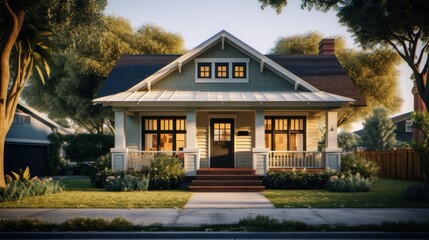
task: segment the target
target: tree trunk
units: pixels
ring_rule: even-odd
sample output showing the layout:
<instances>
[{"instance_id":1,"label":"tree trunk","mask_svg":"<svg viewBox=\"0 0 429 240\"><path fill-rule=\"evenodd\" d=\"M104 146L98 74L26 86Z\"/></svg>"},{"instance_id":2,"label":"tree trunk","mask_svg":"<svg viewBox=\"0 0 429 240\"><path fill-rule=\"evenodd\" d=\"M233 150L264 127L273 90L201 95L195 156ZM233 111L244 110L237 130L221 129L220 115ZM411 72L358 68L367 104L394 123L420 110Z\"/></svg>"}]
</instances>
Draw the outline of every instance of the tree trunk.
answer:
<instances>
[{"instance_id":1,"label":"tree trunk","mask_svg":"<svg viewBox=\"0 0 429 240\"><path fill-rule=\"evenodd\" d=\"M0 128L0 166L0 189L4 189L6 186L5 180L4 165L4 155L5 143L6 135L7 131L3 128Z\"/></svg>"}]
</instances>

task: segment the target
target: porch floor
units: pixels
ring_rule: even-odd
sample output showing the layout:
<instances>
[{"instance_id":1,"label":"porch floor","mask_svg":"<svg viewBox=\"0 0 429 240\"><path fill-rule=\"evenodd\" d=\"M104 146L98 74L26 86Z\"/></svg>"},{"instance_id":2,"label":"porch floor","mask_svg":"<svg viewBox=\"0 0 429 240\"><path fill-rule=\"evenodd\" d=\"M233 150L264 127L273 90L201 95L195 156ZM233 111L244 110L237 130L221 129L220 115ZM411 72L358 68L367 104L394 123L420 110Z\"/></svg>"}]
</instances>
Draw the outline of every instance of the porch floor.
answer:
<instances>
[{"instance_id":1,"label":"porch floor","mask_svg":"<svg viewBox=\"0 0 429 240\"><path fill-rule=\"evenodd\" d=\"M261 192L266 188L262 185L262 181L259 176L255 174L255 170L248 168L203 168L198 170L197 171L197 175L191 183L190 190L194 192Z\"/></svg>"}]
</instances>

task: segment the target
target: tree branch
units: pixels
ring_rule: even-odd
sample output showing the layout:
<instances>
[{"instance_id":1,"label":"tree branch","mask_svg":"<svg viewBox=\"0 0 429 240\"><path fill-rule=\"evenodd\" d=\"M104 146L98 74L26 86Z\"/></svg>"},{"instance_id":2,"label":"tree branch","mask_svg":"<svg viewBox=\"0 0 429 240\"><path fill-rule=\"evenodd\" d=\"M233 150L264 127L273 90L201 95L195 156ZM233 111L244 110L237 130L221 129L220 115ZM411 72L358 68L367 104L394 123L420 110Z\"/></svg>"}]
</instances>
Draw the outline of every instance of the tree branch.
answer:
<instances>
[{"instance_id":1,"label":"tree branch","mask_svg":"<svg viewBox=\"0 0 429 240\"><path fill-rule=\"evenodd\" d=\"M428 46L429 42L425 42L427 43L425 44L420 52L418 60L415 65L416 65L416 66L419 70L420 65L424 55L425 55L425 52Z\"/></svg>"}]
</instances>

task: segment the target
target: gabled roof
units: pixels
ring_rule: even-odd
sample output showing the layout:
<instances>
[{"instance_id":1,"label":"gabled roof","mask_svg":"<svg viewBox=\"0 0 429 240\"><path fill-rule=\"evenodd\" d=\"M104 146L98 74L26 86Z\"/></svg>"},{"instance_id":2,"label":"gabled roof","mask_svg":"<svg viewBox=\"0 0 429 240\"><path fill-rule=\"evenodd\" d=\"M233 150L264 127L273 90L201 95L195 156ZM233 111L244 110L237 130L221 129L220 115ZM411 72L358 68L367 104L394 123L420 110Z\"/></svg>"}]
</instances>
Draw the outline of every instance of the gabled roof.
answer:
<instances>
[{"instance_id":1,"label":"gabled roof","mask_svg":"<svg viewBox=\"0 0 429 240\"><path fill-rule=\"evenodd\" d=\"M71 132L54 121L49 118L45 116L41 113L22 102L20 101L19 101L17 106L17 110L18 109L24 113L30 115L43 123L52 129L57 129L59 133L64 134L71 134Z\"/></svg>"},{"instance_id":2,"label":"gabled roof","mask_svg":"<svg viewBox=\"0 0 429 240\"><path fill-rule=\"evenodd\" d=\"M318 91L318 89L304 81L297 76L257 51L237 38L226 31L222 30L195 48L189 51L164 67L159 70L145 79L128 90L130 92L134 91L145 90L158 81L172 72L177 70L181 67L220 42L223 44L227 43L233 45L233 46L260 63L269 68L280 76L294 84L296 88L300 87L308 91Z\"/></svg>"},{"instance_id":3,"label":"gabled roof","mask_svg":"<svg viewBox=\"0 0 429 240\"><path fill-rule=\"evenodd\" d=\"M407 120L412 119L412 112L408 112L406 113L392 117L391 118L392 122L396 124L397 123Z\"/></svg>"}]
</instances>

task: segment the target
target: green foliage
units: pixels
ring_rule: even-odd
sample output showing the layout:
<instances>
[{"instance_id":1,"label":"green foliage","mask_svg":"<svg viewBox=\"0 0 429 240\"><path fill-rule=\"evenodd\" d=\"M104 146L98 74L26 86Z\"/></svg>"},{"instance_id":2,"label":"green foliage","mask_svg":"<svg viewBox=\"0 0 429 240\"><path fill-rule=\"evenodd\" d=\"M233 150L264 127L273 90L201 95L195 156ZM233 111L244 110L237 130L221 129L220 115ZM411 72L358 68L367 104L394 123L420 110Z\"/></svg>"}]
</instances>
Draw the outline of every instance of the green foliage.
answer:
<instances>
[{"instance_id":1,"label":"green foliage","mask_svg":"<svg viewBox=\"0 0 429 240\"><path fill-rule=\"evenodd\" d=\"M108 191L144 191L148 190L149 186L149 176L140 178L128 175L125 174L123 177L118 176L118 177L111 176L107 177L105 186L103 187Z\"/></svg>"},{"instance_id":2,"label":"green foliage","mask_svg":"<svg viewBox=\"0 0 429 240\"><path fill-rule=\"evenodd\" d=\"M397 142L396 137L395 131L396 127L388 116L388 113L386 109L381 107L376 107L378 108L374 108L372 116L367 117L363 123L363 127L361 139L361 145L369 150L387 150L393 148Z\"/></svg>"},{"instance_id":3,"label":"green foliage","mask_svg":"<svg viewBox=\"0 0 429 240\"><path fill-rule=\"evenodd\" d=\"M64 148L65 150L66 158L70 160L78 163L85 162L92 162L96 161L99 157L104 156L110 152L110 148L114 147L114 136L110 135L90 134L78 134L74 135L69 135L65 137L66 144Z\"/></svg>"},{"instance_id":4,"label":"green foliage","mask_svg":"<svg viewBox=\"0 0 429 240\"><path fill-rule=\"evenodd\" d=\"M263 178L263 182L264 186L268 189L324 189L326 182L331 178L329 177L334 176L338 173L332 170L326 170L319 172L308 172L304 169L305 170L294 171L271 171Z\"/></svg>"},{"instance_id":5,"label":"green foliage","mask_svg":"<svg viewBox=\"0 0 429 240\"><path fill-rule=\"evenodd\" d=\"M371 179L369 180L374 181L378 178L377 177L380 169L377 164L377 163L368 160L362 157L357 156L351 153L347 154L343 154L341 158L341 171L342 173L347 175L347 176L351 174L355 175L359 173L363 178Z\"/></svg>"},{"instance_id":6,"label":"green foliage","mask_svg":"<svg viewBox=\"0 0 429 240\"><path fill-rule=\"evenodd\" d=\"M363 177L358 173L355 174L351 174L347 177L346 178L343 174L341 177L335 176L331 177L331 179L327 182L326 187L327 191L338 192L368 192L372 190L373 186L373 182L368 179Z\"/></svg>"},{"instance_id":7,"label":"green foliage","mask_svg":"<svg viewBox=\"0 0 429 240\"><path fill-rule=\"evenodd\" d=\"M429 202L429 184L427 183L417 183L407 187L402 190L402 194L404 199L416 201L425 201Z\"/></svg>"},{"instance_id":8,"label":"green foliage","mask_svg":"<svg viewBox=\"0 0 429 240\"><path fill-rule=\"evenodd\" d=\"M429 182L429 113L414 112L412 116L413 120L413 127L417 128L422 134L423 136L423 142L421 143L413 143L412 146L415 150L417 153L419 157L421 170L422 172L423 180Z\"/></svg>"},{"instance_id":9,"label":"green foliage","mask_svg":"<svg viewBox=\"0 0 429 240\"><path fill-rule=\"evenodd\" d=\"M348 152L353 151L357 146L358 145L356 137L358 137L353 133L345 131L343 131L339 133L337 138L338 144L339 147L343 149L343 151Z\"/></svg>"},{"instance_id":10,"label":"green foliage","mask_svg":"<svg viewBox=\"0 0 429 240\"><path fill-rule=\"evenodd\" d=\"M99 188L106 185L106 180L110 177L116 179L123 179L127 175L132 176L138 178L143 178L148 175L150 179L149 184L149 190L161 190L174 189L178 188L180 184L184 178L185 172L179 159L175 157L170 157L164 154L157 154L151 162L150 166L148 166L138 170L114 171L109 169L105 169L96 173L94 180L94 185Z\"/></svg>"},{"instance_id":11,"label":"green foliage","mask_svg":"<svg viewBox=\"0 0 429 240\"><path fill-rule=\"evenodd\" d=\"M185 171L180 160L176 157L171 157L165 154L157 154L151 162L149 167L143 168L142 171L151 175L150 189L158 190L169 189L174 189L178 187L183 180L185 175Z\"/></svg>"},{"instance_id":12,"label":"green foliage","mask_svg":"<svg viewBox=\"0 0 429 240\"><path fill-rule=\"evenodd\" d=\"M62 146L64 141L64 137L60 134L56 133L50 133L52 134L48 135L48 139L50 142L48 153L47 170L47 174L50 175L56 175L60 174L61 170L64 166L66 162L62 160L60 156L61 152L61 148Z\"/></svg>"},{"instance_id":13,"label":"green foliage","mask_svg":"<svg viewBox=\"0 0 429 240\"><path fill-rule=\"evenodd\" d=\"M31 173L28 166L27 166L24 171L21 169L19 169L18 173L12 171L11 173L12 173L15 178L15 180L21 180L26 181L30 180ZM37 178L37 177L38 176L34 177Z\"/></svg>"},{"instance_id":14,"label":"green foliage","mask_svg":"<svg viewBox=\"0 0 429 240\"><path fill-rule=\"evenodd\" d=\"M127 220L123 218L116 218L109 220L102 218L94 218L76 217L66 221L62 224L60 229L63 231L135 231L134 224Z\"/></svg>"},{"instance_id":15,"label":"green foliage","mask_svg":"<svg viewBox=\"0 0 429 240\"><path fill-rule=\"evenodd\" d=\"M21 178L14 180L10 177L8 177L6 183L6 188L0 190L0 202L10 201L14 201L21 200L27 197L34 196L40 196L60 192L63 190L63 185L59 181L53 180L49 178L40 179L36 177L31 179L27 179Z\"/></svg>"}]
</instances>

